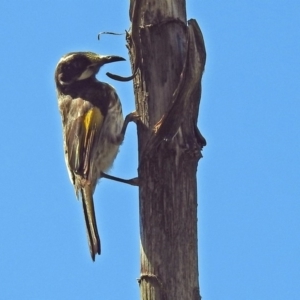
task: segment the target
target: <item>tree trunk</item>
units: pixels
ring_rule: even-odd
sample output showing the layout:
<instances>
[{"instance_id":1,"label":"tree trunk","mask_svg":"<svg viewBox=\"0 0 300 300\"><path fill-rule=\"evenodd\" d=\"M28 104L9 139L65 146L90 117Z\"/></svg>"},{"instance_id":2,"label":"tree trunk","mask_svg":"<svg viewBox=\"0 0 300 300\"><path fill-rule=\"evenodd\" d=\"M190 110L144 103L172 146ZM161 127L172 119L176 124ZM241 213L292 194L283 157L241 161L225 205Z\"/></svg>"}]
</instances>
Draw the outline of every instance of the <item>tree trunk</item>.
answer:
<instances>
[{"instance_id":1,"label":"tree trunk","mask_svg":"<svg viewBox=\"0 0 300 300\"><path fill-rule=\"evenodd\" d=\"M205 63L205 49L202 34L195 20L186 21L185 0L152 1L148 0L131 0L130 13L132 28L127 38L133 69L136 74L134 81L134 87L137 113L141 116L138 128L139 166L138 173L140 186L139 191L141 247L141 272L139 280L142 300L201 300L199 289L197 246L197 193L196 176L198 161L201 157L201 149L205 144L205 140L196 126L201 93L201 79Z\"/></svg>"}]
</instances>

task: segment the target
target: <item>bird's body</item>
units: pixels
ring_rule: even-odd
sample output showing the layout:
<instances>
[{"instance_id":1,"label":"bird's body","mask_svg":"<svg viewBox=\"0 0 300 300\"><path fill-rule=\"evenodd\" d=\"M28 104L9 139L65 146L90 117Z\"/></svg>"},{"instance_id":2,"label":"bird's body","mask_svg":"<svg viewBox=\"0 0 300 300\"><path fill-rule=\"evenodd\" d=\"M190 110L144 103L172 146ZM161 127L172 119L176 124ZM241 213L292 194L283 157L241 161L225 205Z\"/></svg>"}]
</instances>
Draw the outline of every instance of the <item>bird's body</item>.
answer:
<instances>
[{"instance_id":1,"label":"bird's body","mask_svg":"<svg viewBox=\"0 0 300 300\"><path fill-rule=\"evenodd\" d=\"M55 79L58 97L58 104L62 119L63 128L64 150L66 163L71 181L74 186L77 197L81 197L84 212L91 255L94 261L96 254L100 254L101 250L100 240L97 227L93 201L93 195L97 182L101 176L102 172L107 171L111 166L117 154L124 135L122 130L124 122L120 100L113 87L106 83L100 82L95 77L101 66L106 63L123 60L122 58L114 56L102 56L89 52L73 52L62 57L57 66L55 73Z\"/></svg>"},{"instance_id":2,"label":"bird's body","mask_svg":"<svg viewBox=\"0 0 300 300\"><path fill-rule=\"evenodd\" d=\"M65 156L71 180L77 174L95 185L98 178L100 178L100 171L104 172L110 168L117 154L121 140L119 135L124 121L123 118L121 104L117 95L112 87L106 83L98 82L92 82L92 88L88 86L79 93L73 97L69 95L61 95L58 102L64 128L64 142ZM79 159L77 150L81 151L80 147L84 148L84 159ZM91 89L100 93L95 98L90 94ZM101 95L101 103L97 103L97 97ZM93 145L87 145L88 142L93 142ZM107 99L107 103L103 103L103 99ZM81 139L76 137L81 135Z\"/></svg>"}]
</instances>

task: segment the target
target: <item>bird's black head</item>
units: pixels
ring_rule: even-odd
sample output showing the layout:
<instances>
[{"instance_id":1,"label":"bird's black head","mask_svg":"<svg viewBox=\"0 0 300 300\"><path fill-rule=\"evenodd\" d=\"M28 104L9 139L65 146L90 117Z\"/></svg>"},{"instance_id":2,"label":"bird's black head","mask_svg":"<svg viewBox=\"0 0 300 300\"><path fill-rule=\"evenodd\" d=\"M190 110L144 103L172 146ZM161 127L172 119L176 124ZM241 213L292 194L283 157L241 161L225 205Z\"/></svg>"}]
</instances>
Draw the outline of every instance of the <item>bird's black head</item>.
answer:
<instances>
[{"instance_id":1,"label":"bird's black head","mask_svg":"<svg viewBox=\"0 0 300 300\"><path fill-rule=\"evenodd\" d=\"M126 60L124 58L117 56L102 56L95 53L89 52L72 52L63 56L58 63L55 72L55 80L57 86L64 86L69 85L77 81L84 80L95 76L98 72L101 66L107 63Z\"/></svg>"}]
</instances>

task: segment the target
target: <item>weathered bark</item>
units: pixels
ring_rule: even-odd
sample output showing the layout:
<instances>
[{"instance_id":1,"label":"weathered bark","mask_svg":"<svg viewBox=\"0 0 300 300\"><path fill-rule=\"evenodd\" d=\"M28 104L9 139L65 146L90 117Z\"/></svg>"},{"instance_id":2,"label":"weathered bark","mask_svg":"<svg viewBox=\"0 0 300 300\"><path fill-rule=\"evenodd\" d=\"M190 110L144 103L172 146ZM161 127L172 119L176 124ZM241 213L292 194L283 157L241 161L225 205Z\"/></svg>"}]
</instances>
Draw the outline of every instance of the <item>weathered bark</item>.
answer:
<instances>
[{"instance_id":1,"label":"weathered bark","mask_svg":"<svg viewBox=\"0 0 300 300\"><path fill-rule=\"evenodd\" d=\"M205 49L201 32L195 20L186 21L185 0L177 0L153 1L149 0L131 0L130 15L133 27L127 37L133 68L137 73L134 79L134 86L137 112L141 117L138 127L139 165L138 173L139 177L141 252L141 273L139 281L142 300L181 300L186 299L197 300L201 299L199 290L197 246L197 196L196 175L197 167L205 141L196 126L201 93L201 79L205 62Z\"/></svg>"}]
</instances>

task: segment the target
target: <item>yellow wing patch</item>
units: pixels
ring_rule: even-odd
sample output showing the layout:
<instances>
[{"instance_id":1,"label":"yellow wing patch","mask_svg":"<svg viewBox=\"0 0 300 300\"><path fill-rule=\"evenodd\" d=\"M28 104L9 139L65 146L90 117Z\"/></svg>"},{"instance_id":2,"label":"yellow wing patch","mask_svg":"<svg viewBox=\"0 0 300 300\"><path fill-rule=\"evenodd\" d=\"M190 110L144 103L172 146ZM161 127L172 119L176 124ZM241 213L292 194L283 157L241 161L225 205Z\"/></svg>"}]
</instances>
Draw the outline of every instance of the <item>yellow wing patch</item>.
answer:
<instances>
[{"instance_id":1,"label":"yellow wing patch","mask_svg":"<svg viewBox=\"0 0 300 300\"><path fill-rule=\"evenodd\" d=\"M85 114L83 122L84 123L85 131L88 132L93 129L96 128L100 128L102 125L104 118L104 117L101 112L97 107L94 107L91 109Z\"/></svg>"},{"instance_id":2,"label":"yellow wing patch","mask_svg":"<svg viewBox=\"0 0 300 300\"><path fill-rule=\"evenodd\" d=\"M92 107L83 117L83 124L85 133L84 142L83 163L83 169L82 169L84 177L87 178L88 176L91 165L91 155L92 151L95 146L95 136L97 132L97 131L101 130L101 127L104 120L104 117L99 108L95 107Z\"/></svg>"},{"instance_id":3,"label":"yellow wing patch","mask_svg":"<svg viewBox=\"0 0 300 300\"><path fill-rule=\"evenodd\" d=\"M87 179L91 165L92 161L92 156L93 150L97 146L98 136L104 121L104 117L99 108L93 107L86 113L75 120L69 130L67 138L68 157L70 169L76 173L81 175L83 179Z\"/></svg>"}]
</instances>

